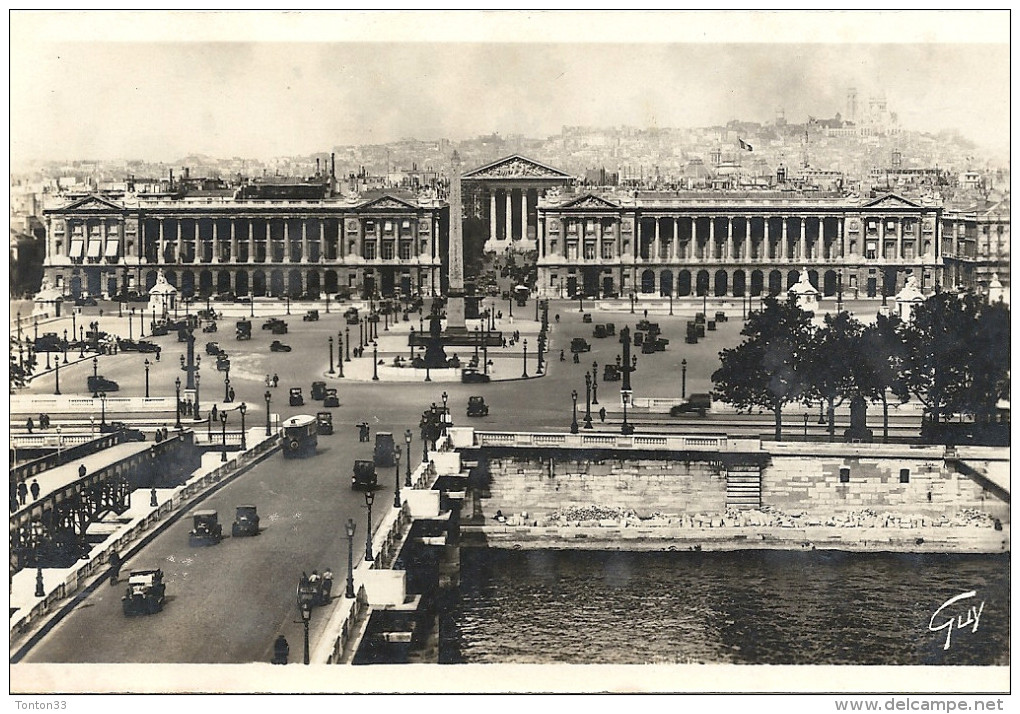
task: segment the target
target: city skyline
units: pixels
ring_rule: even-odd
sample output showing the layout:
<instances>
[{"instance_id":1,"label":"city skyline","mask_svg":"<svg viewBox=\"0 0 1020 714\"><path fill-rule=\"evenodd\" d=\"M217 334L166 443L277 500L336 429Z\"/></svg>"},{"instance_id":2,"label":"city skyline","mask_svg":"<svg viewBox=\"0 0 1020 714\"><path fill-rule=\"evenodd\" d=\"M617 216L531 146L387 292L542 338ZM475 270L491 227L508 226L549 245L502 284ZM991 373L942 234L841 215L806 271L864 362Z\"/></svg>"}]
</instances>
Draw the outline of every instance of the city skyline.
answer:
<instances>
[{"instance_id":1,"label":"city skyline","mask_svg":"<svg viewBox=\"0 0 1020 714\"><path fill-rule=\"evenodd\" d=\"M781 109L791 124L846 113L846 91L854 86L863 105L871 95L883 93L902 128L930 132L955 129L987 151L1006 152L1009 145L1009 44L975 43L967 22L935 14L935 28L907 29L906 20L932 19L931 13L882 15L874 20L904 27L903 43L868 34L885 44L857 44L862 13L832 15L833 35L855 41L843 44L805 43L823 14L778 13L778 20L791 20L790 43L750 44L747 19L774 24L776 13L731 13L716 20L743 20L732 32L717 25L716 32L693 37L690 26L677 34L678 42L614 43L605 23L588 25L581 20L606 19L599 13L573 13L576 32L561 35L571 43L521 42L524 37L507 28L499 42L481 42L419 41L395 31L408 13L361 14L343 21L364 20L361 37L396 41L292 42L295 32L280 32L269 42L249 30L254 21L272 21L274 13L213 13L234 28L233 42L207 42L200 33L181 35L194 41L176 43L145 29L127 35L135 42L112 41L111 30L87 34L97 42L63 42L51 28L73 21L92 25L106 13L43 13L14 14L11 57L11 166L34 160L131 159L170 161L188 154L266 158L325 151L338 145L386 143L404 138L457 140L489 133L543 138L569 126L693 127L719 125L733 119L769 123ZM625 13L618 19L670 26L693 18L690 13ZM308 31L303 40L320 36L315 19L329 29L333 14L296 13ZM539 14L543 29L562 27L562 13ZM439 13L421 13L418 36L425 37ZM168 19L213 20L184 14L145 13L149 24L161 14ZM966 15L978 27L995 30L980 13ZM961 28L949 44L947 31Z\"/></svg>"}]
</instances>

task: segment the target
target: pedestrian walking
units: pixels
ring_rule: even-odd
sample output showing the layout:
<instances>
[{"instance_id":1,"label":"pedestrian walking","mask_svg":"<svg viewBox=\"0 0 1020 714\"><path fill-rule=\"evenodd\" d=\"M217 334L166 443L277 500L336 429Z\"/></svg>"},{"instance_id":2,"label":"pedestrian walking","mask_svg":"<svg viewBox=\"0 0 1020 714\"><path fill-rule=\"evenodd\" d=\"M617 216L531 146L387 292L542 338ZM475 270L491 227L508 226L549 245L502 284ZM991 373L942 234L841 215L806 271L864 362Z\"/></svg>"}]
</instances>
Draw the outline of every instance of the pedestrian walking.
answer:
<instances>
[{"instance_id":1,"label":"pedestrian walking","mask_svg":"<svg viewBox=\"0 0 1020 714\"><path fill-rule=\"evenodd\" d=\"M599 411L599 415L600 421L604 423L606 419L606 415L607 413L605 407L601 407Z\"/></svg>"},{"instance_id":2,"label":"pedestrian walking","mask_svg":"<svg viewBox=\"0 0 1020 714\"><path fill-rule=\"evenodd\" d=\"M17 487L18 499L21 506L27 505L26 504L28 492L28 488L24 481L20 481Z\"/></svg>"},{"instance_id":3,"label":"pedestrian walking","mask_svg":"<svg viewBox=\"0 0 1020 714\"><path fill-rule=\"evenodd\" d=\"M121 558L117 550L112 550L109 557L110 571L110 585L112 586L117 584L119 576L119 572L122 565Z\"/></svg>"},{"instance_id":4,"label":"pedestrian walking","mask_svg":"<svg viewBox=\"0 0 1020 714\"><path fill-rule=\"evenodd\" d=\"M34 429L34 423L31 417L30 416L27 420L26 424L27 430L29 434L32 434Z\"/></svg>"},{"instance_id":5,"label":"pedestrian walking","mask_svg":"<svg viewBox=\"0 0 1020 714\"><path fill-rule=\"evenodd\" d=\"M82 465L81 463L78 470L78 474L79 478L84 478L87 472L87 470L83 463Z\"/></svg>"},{"instance_id":6,"label":"pedestrian walking","mask_svg":"<svg viewBox=\"0 0 1020 714\"><path fill-rule=\"evenodd\" d=\"M210 411L210 417L213 422L216 422L218 417L218 410L216 405L214 404Z\"/></svg>"},{"instance_id":7,"label":"pedestrian walking","mask_svg":"<svg viewBox=\"0 0 1020 714\"><path fill-rule=\"evenodd\" d=\"M41 489L36 479L33 479L30 487L30 491L33 499L33 501L38 500Z\"/></svg>"},{"instance_id":8,"label":"pedestrian walking","mask_svg":"<svg viewBox=\"0 0 1020 714\"><path fill-rule=\"evenodd\" d=\"M272 385L274 388L278 388L279 378L278 376L275 372L272 378Z\"/></svg>"},{"instance_id":9,"label":"pedestrian walking","mask_svg":"<svg viewBox=\"0 0 1020 714\"><path fill-rule=\"evenodd\" d=\"M271 386L272 382L270 375L267 374L265 378L265 385L267 388Z\"/></svg>"},{"instance_id":10,"label":"pedestrian walking","mask_svg":"<svg viewBox=\"0 0 1020 714\"><path fill-rule=\"evenodd\" d=\"M288 664L289 652L289 644L285 637L281 633L274 642L274 656L273 654L272 664L283 665Z\"/></svg>"},{"instance_id":11,"label":"pedestrian walking","mask_svg":"<svg viewBox=\"0 0 1020 714\"><path fill-rule=\"evenodd\" d=\"M370 440L369 436L370 428L367 422L363 421L357 425L359 432L359 442L367 442Z\"/></svg>"},{"instance_id":12,"label":"pedestrian walking","mask_svg":"<svg viewBox=\"0 0 1020 714\"><path fill-rule=\"evenodd\" d=\"M560 361L565 361L565 351L561 349L560 354Z\"/></svg>"},{"instance_id":13,"label":"pedestrian walking","mask_svg":"<svg viewBox=\"0 0 1020 714\"><path fill-rule=\"evenodd\" d=\"M10 481L10 494L11 508L12 512L17 510L18 500L18 484L14 481Z\"/></svg>"},{"instance_id":14,"label":"pedestrian walking","mask_svg":"<svg viewBox=\"0 0 1020 714\"><path fill-rule=\"evenodd\" d=\"M228 392L228 401L232 403L233 401L234 403L235 395L235 390L231 387Z\"/></svg>"}]
</instances>

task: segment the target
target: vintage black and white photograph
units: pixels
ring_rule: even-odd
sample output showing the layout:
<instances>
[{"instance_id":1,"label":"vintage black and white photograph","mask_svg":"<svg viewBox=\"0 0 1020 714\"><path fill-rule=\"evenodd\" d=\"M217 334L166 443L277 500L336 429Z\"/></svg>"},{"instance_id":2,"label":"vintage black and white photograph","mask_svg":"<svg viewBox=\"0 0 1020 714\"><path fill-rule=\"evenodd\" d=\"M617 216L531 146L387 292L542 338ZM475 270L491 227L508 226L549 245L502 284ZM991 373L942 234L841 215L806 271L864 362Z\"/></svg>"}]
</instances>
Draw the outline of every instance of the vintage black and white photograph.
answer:
<instances>
[{"instance_id":1,"label":"vintage black and white photograph","mask_svg":"<svg viewBox=\"0 0 1020 714\"><path fill-rule=\"evenodd\" d=\"M79 11L10 13L10 541L10 695L23 703L63 701L61 695L205 693L702 693L707 708L716 694L815 693L818 712L871 702L876 710L937 709L947 693L983 711L1010 691L1010 11L533 11Z\"/></svg>"}]
</instances>

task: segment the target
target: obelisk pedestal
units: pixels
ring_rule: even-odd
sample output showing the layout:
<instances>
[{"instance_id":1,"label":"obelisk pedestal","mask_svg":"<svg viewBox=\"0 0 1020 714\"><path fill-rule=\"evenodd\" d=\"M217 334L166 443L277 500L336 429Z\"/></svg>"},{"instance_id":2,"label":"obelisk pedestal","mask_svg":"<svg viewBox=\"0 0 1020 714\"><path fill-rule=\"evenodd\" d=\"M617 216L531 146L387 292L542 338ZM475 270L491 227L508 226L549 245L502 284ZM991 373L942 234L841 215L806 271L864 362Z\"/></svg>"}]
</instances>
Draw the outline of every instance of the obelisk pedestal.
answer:
<instances>
[{"instance_id":1,"label":"obelisk pedestal","mask_svg":"<svg viewBox=\"0 0 1020 714\"><path fill-rule=\"evenodd\" d=\"M447 321L446 330L448 334L466 333L463 250L462 207L460 161L459 156L455 150L452 157L451 184L449 212L450 217L449 242L449 285L447 298Z\"/></svg>"}]
</instances>

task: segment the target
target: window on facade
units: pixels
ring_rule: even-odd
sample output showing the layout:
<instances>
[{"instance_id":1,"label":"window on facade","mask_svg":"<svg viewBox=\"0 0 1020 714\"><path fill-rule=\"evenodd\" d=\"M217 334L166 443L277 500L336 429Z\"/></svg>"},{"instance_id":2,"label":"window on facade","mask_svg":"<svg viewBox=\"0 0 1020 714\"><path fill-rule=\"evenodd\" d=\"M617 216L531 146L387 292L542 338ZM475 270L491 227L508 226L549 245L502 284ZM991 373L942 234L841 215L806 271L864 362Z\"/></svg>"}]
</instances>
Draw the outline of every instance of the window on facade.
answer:
<instances>
[{"instance_id":1,"label":"window on facade","mask_svg":"<svg viewBox=\"0 0 1020 714\"><path fill-rule=\"evenodd\" d=\"M411 241L402 241L400 244L400 259L407 260L411 258Z\"/></svg>"},{"instance_id":2,"label":"window on facade","mask_svg":"<svg viewBox=\"0 0 1020 714\"><path fill-rule=\"evenodd\" d=\"M364 253L363 257L366 259L375 259L376 255L376 251L375 242L371 241L366 241L364 245Z\"/></svg>"},{"instance_id":3,"label":"window on facade","mask_svg":"<svg viewBox=\"0 0 1020 714\"><path fill-rule=\"evenodd\" d=\"M384 231L387 232L392 232L393 230L393 223L390 221L385 221L384 224Z\"/></svg>"},{"instance_id":4,"label":"window on facade","mask_svg":"<svg viewBox=\"0 0 1020 714\"><path fill-rule=\"evenodd\" d=\"M902 483L909 483L910 477L910 469L900 469L899 482Z\"/></svg>"},{"instance_id":5,"label":"window on facade","mask_svg":"<svg viewBox=\"0 0 1020 714\"><path fill-rule=\"evenodd\" d=\"M839 475L839 483L848 483L850 479L850 468L840 468Z\"/></svg>"},{"instance_id":6,"label":"window on facade","mask_svg":"<svg viewBox=\"0 0 1020 714\"><path fill-rule=\"evenodd\" d=\"M612 259L614 256L614 247L612 241L603 241L601 249L601 255L603 259Z\"/></svg>"},{"instance_id":7,"label":"window on facade","mask_svg":"<svg viewBox=\"0 0 1020 714\"><path fill-rule=\"evenodd\" d=\"M586 241L584 245L584 259L589 260L595 258L595 243Z\"/></svg>"},{"instance_id":8,"label":"window on facade","mask_svg":"<svg viewBox=\"0 0 1020 714\"><path fill-rule=\"evenodd\" d=\"M402 228L407 229L411 228L410 227L410 221L408 220L403 220L401 226L402 224Z\"/></svg>"},{"instance_id":9,"label":"window on facade","mask_svg":"<svg viewBox=\"0 0 1020 714\"><path fill-rule=\"evenodd\" d=\"M576 242L570 242L567 246L567 258L570 260L578 260L578 247Z\"/></svg>"},{"instance_id":10,"label":"window on facade","mask_svg":"<svg viewBox=\"0 0 1020 714\"><path fill-rule=\"evenodd\" d=\"M382 258L386 260L392 260L394 256L394 248L393 241L384 241L382 247Z\"/></svg>"}]
</instances>

